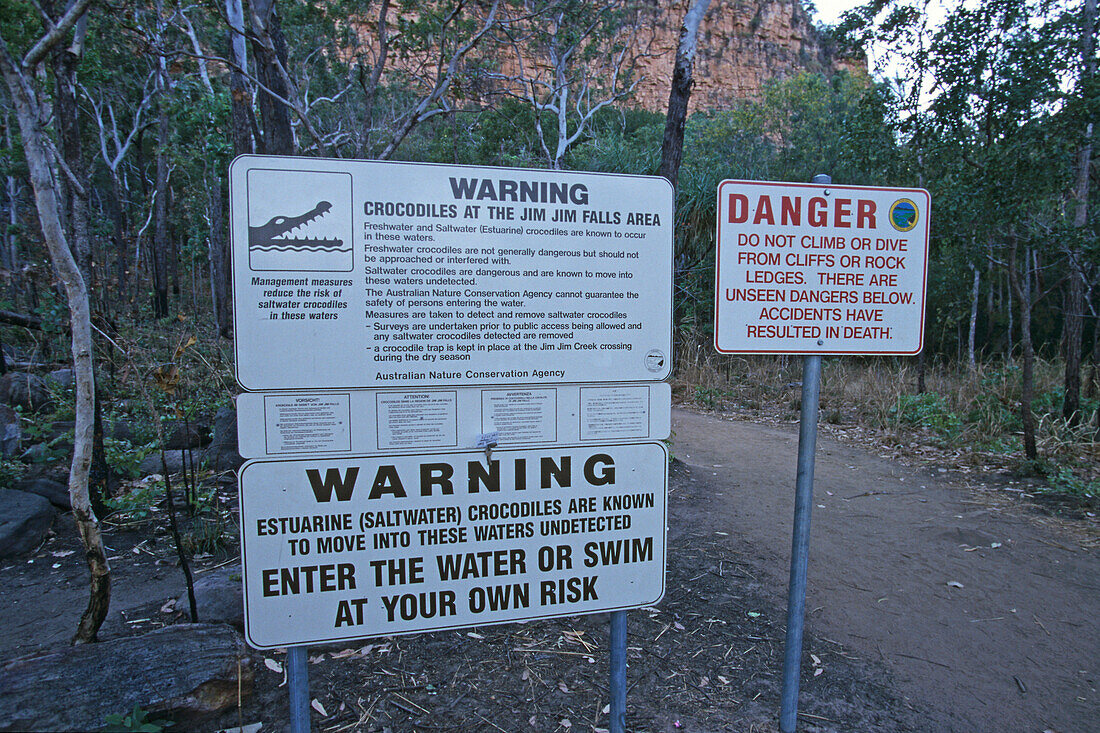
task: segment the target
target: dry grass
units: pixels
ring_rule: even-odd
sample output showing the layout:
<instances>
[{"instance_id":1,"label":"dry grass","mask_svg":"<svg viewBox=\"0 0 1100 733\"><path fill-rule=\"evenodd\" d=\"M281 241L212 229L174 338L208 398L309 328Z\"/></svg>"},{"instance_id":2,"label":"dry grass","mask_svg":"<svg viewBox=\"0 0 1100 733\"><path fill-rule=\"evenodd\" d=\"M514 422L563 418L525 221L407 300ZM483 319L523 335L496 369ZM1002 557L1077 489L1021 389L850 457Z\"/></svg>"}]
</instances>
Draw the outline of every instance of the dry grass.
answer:
<instances>
[{"instance_id":1,"label":"dry grass","mask_svg":"<svg viewBox=\"0 0 1100 733\"><path fill-rule=\"evenodd\" d=\"M1040 460L1032 464L1023 458L1020 416L1020 367L1011 363L981 365L974 371L939 362L926 368L924 394L917 394L918 377L916 359L887 357L831 357L824 360L820 400L822 429L891 449L892 454L910 447L916 453L955 464L1041 474L1051 478L1053 489L1095 497L1100 496L1100 444L1095 427L1097 400L1086 400L1083 424L1072 426L1061 415L1062 363L1042 360L1036 363L1034 410ZM709 344L689 342L680 344L673 388L676 401L702 409L731 413L764 422L797 422L801 396L802 361L800 357L719 355Z\"/></svg>"}]
</instances>

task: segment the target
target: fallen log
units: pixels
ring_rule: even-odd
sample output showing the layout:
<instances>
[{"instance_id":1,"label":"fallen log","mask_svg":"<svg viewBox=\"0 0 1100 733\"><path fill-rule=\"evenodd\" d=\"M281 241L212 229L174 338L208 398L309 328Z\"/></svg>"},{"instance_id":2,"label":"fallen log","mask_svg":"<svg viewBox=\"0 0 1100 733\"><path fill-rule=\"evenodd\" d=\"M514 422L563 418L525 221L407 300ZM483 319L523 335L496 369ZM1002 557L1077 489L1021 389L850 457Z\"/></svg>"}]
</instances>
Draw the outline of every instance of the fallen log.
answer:
<instances>
[{"instance_id":1,"label":"fallen log","mask_svg":"<svg viewBox=\"0 0 1100 733\"><path fill-rule=\"evenodd\" d=\"M0 309L0 323L5 323L11 325L20 326L33 329L41 329L42 321L38 316L26 315L11 311Z\"/></svg>"}]
</instances>

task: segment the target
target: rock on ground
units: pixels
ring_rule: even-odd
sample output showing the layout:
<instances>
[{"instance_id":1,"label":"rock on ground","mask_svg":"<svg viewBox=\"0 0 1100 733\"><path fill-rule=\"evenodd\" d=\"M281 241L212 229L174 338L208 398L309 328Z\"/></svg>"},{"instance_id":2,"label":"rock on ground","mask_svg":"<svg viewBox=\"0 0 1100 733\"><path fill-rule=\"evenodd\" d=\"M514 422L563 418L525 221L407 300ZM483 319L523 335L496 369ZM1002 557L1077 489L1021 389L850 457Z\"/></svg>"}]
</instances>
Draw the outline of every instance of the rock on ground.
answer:
<instances>
[{"instance_id":1,"label":"rock on ground","mask_svg":"<svg viewBox=\"0 0 1100 733\"><path fill-rule=\"evenodd\" d=\"M203 452L203 459L207 467L215 471L236 470L244 461L239 452L237 436L237 427L236 412L234 407L223 407L217 413L214 420L213 438L210 444Z\"/></svg>"},{"instance_id":2,"label":"rock on ground","mask_svg":"<svg viewBox=\"0 0 1100 733\"><path fill-rule=\"evenodd\" d=\"M188 421L177 420L164 423L166 447L171 450L175 450L200 447L210 442L210 434L211 430L209 425L200 420Z\"/></svg>"},{"instance_id":3,"label":"rock on ground","mask_svg":"<svg viewBox=\"0 0 1100 733\"><path fill-rule=\"evenodd\" d=\"M0 489L0 559L28 552L40 544L51 525L56 511L47 499L39 495L8 489Z\"/></svg>"},{"instance_id":4,"label":"rock on ground","mask_svg":"<svg viewBox=\"0 0 1100 733\"><path fill-rule=\"evenodd\" d=\"M155 450L144 458L138 466L138 471L141 476L146 476L164 473L160 450ZM172 475L182 472L184 465L184 456L181 450L165 450L164 455L164 462L167 466L168 473ZM196 451L193 455L195 469L202 465L199 453ZM188 459L186 465L191 469L192 461Z\"/></svg>"},{"instance_id":5,"label":"rock on ground","mask_svg":"<svg viewBox=\"0 0 1100 733\"><path fill-rule=\"evenodd\" d=\"M245 460L239 455L236 427L236 413L234 407L226 407L219 410L214 419L213 436L206 448L191 451L196 467L216 471L236 470ZM163 473L159 451L147 455L137 469L142 476ZM184 463L181 450L166 450L165 455L169 474L181 473ZM205 440L204 436L208 430L205 426L197 425L191 427L195 439ZM190 467L190 458L186 464Z\"/></svg>"},{"instance_id":6,"label":"rock on ground","mask_svg":"<svg viewBox=\"0 0 1100 733\"><path fill-rule=\"evenodd\" d=\"M50 394L45 381L41 378L33 374L21 372L10 372L0 377L0 402L13 406L22 406L29 410L36 411L50 404Z\"/></svg>"},{"instance_id":7,"label":"rock on ground","mask_svg":"<svg viewBox=\"0 0 1100 733\"><path fill-rule=\"evenodd\" d=\"M15 483L14 488L19 491L37 495L46 498L52 505L65 510L71 510L71 501L67 485L42 476L31 478L24 478Z\"/></svg>"},{"instance_id":8,"label":"rock on ground","mask_svg":"<svg viewBox=\"0 0 1100 733\"><path fill-rule=\"evenodd\" d=\"M75 386L75 374L73 369L69 368L61 368L49 372L46 377L47 381L55 383L64 388L71 388Z\"/></svg>"},{"instance_id":9,"label":"rock on ground","mask_svg":"<svg viewBox=\"0 0 1100 733\"><path fill-rule=\"evenodd\" d=\"M0 731L39 730L101 730L108 715L129 713L136 705L148 713L170 717L175 721L203 719L238 704L238 689L243 697L251 694L252 676L248 653L240 636L226 625L186 624L158 629L143 635L65 648L39 656L15 660L0 666Z\"/></svg>"},{"instance_id":10,"label":"rock on ground","mask_svg":"<svg viewBox=\"0 0 1100 733\"><path fill-rule=\"evenodd\" d=\"M240 565L236 565L211 571L198 576L194 583L196 606L199 621L206 623L225 623L243 631L243 591ZM176 610L189 613L189 600L186 590L175 601Z\"/></svg>"},{"instance_id":11,"label":"rock on ground","mask_svg":"<svg viewBox=\"0 0 1100 733\"><path fill-rule=\"evenodd\" d=\"M10 458L18 454L22 437L22 431L18 414L8 405L0 404L0 458Z\"/></svg>"}]
</instances>

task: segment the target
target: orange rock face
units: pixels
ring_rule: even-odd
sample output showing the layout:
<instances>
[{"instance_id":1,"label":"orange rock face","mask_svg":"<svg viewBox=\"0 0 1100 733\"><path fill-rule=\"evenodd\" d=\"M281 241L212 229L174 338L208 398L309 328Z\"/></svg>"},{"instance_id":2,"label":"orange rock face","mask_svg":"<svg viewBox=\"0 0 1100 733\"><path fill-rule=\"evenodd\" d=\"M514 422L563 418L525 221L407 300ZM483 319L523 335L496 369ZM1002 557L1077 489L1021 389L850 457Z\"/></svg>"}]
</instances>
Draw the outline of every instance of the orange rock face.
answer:
<instances>
[{"instance_id":1,"label":"orange rock face","mask_svg":"<svg viewBox=\"0 0 1100 733\"><path fill-rule=\"evenodd\" d=\"M831 73L842 68L866 76L866 61L836 58L827 47L799 0L713 0L700 29L695 64L691 108L722 109L735 100L756 97L767 80L789 76L803 71ZM635 92L634 102L647 110L663 112L666 107L681 21L692 0L677 0L653 8L650 54L638 61L638 70L644 77Z\"/></svg>"}]
</instances>

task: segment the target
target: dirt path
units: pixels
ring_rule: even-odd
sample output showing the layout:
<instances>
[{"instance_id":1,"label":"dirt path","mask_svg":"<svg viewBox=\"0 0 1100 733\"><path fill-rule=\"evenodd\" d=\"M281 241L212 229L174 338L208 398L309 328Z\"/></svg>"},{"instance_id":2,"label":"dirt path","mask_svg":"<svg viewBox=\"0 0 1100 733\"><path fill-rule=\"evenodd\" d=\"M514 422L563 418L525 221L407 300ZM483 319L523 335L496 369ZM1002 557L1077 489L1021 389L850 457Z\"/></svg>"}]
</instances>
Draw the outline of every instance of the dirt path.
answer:
<instances>
[{"instance_id":1,"label":"dirt path","mask_svg":"<svg viewBox=\"0 0 1100 733\"><path fill-rule=\"evenodd\" d=\"M821 436L818 441L807 604L809 633L838 642L890 671L902 696L958 731L1090 731L1100 727L1100 555L1020 509L1002 509L943 478L883 460L866 451ZM673 452L700 481L708 481L714 492L698 506L697 521L740 538L781 592L785 592L789 559L797 435L796 428L773 428L676 410L673 414Z\"/></svg>"}]
</instances>

